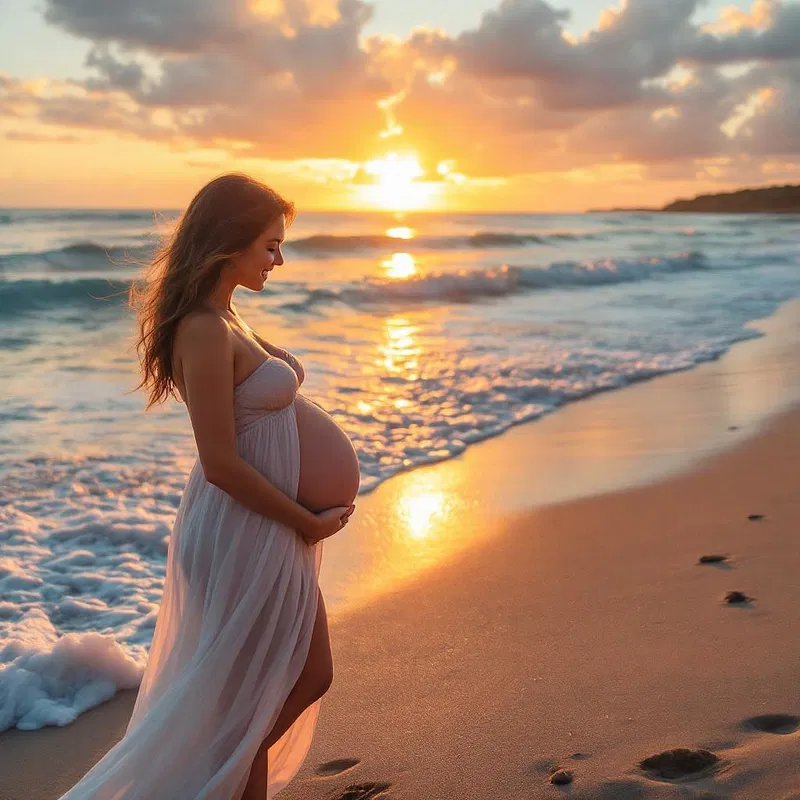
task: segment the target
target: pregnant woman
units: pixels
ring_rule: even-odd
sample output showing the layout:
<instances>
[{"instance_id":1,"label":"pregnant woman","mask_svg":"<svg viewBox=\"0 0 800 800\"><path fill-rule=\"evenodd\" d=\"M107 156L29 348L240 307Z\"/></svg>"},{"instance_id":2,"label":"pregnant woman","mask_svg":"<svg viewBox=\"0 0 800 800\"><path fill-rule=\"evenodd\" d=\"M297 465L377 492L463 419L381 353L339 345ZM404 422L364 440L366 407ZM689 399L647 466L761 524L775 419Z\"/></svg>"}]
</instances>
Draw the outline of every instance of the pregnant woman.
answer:
<instances>
[{"instance_id":1,"label":"pregnant woman","mask_svg":"<svg viewBox=\"0 0 800 800\"><path fill-rule=\"evenodd\" d=\"M149 406L175 396L186 402L199 454L183 494L169 544L164 591L145 672L126 734L61 800L266 800L282 789L297 773L311 745L321 698L332 682L332 663L325 608L318 582L323 540L343 528L353 510L360 479L355 451L346 435L326 412L299 393L305 370L293 355L260 337L239 316L230 300L237 285L260 292L273 269L284 264L280 246L295 209L272 190L247 176L233 174L214 179L197 194L156 262L148 286L138 298L141 332L138 345Z\"/></svg>"}]
</instances>

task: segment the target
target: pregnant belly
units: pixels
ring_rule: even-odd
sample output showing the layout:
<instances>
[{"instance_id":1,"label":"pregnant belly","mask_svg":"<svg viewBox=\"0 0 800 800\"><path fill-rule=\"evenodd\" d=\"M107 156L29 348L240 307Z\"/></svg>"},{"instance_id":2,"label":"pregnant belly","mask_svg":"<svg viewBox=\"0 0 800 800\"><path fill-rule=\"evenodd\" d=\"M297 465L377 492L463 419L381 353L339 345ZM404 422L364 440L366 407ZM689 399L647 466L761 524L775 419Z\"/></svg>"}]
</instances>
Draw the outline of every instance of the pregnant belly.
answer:
<instances>
[{"instance_id":1,"label":"pregnant belly","mask_svg":"<svg viewBox=\"0 0 800 800\"><path fill-rule=\"evenodd\" d=\"M298 392L295 402L295 407L299 438L300 466L298 493L297 501L310 510L317 511L336 506L349 506L355 499L361 481L357 455L349 438L330 415Z\"/></svg>"}]
</instances>

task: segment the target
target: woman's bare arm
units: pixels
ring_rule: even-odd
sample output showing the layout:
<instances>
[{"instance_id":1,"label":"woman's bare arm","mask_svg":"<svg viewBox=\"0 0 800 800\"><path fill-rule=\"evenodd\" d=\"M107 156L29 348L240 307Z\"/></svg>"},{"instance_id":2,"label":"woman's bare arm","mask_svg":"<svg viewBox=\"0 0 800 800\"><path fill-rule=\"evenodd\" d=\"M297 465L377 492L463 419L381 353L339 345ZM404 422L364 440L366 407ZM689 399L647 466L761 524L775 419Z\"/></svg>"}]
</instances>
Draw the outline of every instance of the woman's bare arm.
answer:
<instances>
[{"instance_id":1,"label":"woman's bare arm","mask_svg":"<svg viewBox=\"0 0 800 800\"><path fill-rule=\"evenodd\" d=\"M243 505L258 513L294 528L302 535L316 533L318 521L316 515L293 500L238 455L234 410L234 355L232 337L226 322L215 314L196 314L181 321L176 340L176 358L182 370L186 402L193 428L200 461L207 481L217 486Z\"/></svg>"}]
</instances>

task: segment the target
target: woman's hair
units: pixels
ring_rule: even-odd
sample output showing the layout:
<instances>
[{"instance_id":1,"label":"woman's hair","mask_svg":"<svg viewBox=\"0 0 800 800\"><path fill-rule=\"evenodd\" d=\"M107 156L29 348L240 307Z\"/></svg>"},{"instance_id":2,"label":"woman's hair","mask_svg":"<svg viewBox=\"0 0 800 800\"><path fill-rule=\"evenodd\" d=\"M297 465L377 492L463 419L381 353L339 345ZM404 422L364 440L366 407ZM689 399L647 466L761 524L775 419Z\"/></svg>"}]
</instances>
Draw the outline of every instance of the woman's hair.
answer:
<instances>
[{"instance_id":1,"label":"woman's hair","mask_svg":"<svg viewBox=\"0 0 800 800\"><path fill-rule=\"evenodd\" d=\"M214 178L197 193L180 219L171 237L159 251L148 268L143 287L133 282L130 292L131 305L137 310L139 332L136 347L141 363L142 379L137 388L145 388L148 394L147 409L175 394L172 358L174 338L179 322L188 314L202 305L215 288L225 265L231 257L247 249L266 228L282 214L290 224L295 215L294 205L267 186L246 175L233 173Z\"/></svg>"}]
</instances>

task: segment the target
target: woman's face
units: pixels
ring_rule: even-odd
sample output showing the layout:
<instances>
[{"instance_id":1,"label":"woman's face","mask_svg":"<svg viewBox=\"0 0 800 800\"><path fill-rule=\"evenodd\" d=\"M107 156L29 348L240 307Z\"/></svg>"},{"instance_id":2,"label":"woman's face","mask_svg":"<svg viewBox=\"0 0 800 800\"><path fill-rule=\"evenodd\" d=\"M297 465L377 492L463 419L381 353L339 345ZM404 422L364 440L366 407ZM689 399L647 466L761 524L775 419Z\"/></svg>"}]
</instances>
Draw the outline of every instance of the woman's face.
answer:
<instances>
[{"instance_id":1,"label":"woman's face","mask_svg":"<svg viewBox=\"0 0 800 800\"><path fill-rule=\"evenodd\" d=\"M280 248L285 236L285 217L281 215L271 223L254 241L246 250L231 258L228 267L231 271L232 278L236 283L254 291L262 291L268 275L275 266L283 265L284 261Z\"/></svg>"}]
</instances>

